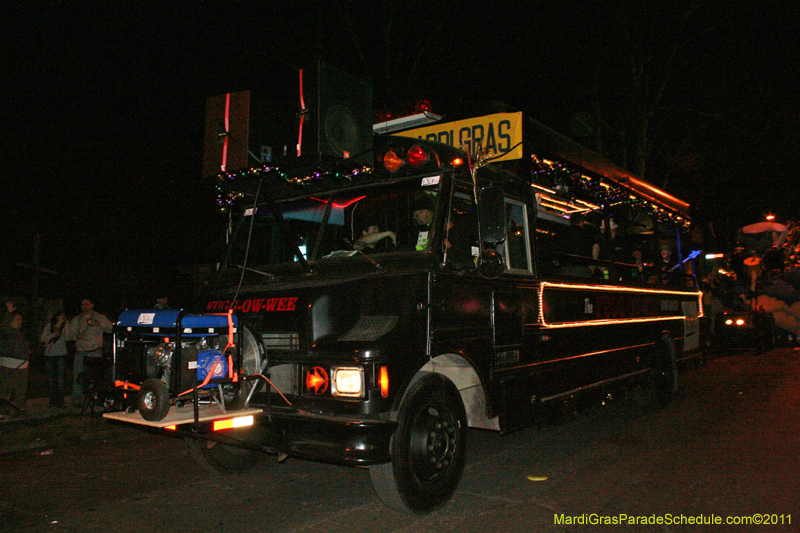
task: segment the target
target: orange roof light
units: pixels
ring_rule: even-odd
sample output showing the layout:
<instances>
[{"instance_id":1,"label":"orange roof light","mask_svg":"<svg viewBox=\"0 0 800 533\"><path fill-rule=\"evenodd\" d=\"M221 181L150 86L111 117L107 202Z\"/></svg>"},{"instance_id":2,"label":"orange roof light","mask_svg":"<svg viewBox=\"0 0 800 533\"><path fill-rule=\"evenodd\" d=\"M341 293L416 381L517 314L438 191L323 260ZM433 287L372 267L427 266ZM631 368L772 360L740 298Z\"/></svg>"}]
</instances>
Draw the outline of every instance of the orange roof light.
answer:
<instances>
[{"instance_id":1,"label":"orange roof light","mask_svg":"<svg viewBox=\"0 0 800 533\"><path fill-rule=\"evenodd\" d=\"M392 150L390 150L384 154L383 160L384 166L389 172L396 172L404 163L402 159Z\"/></svg>"}]
</instances>

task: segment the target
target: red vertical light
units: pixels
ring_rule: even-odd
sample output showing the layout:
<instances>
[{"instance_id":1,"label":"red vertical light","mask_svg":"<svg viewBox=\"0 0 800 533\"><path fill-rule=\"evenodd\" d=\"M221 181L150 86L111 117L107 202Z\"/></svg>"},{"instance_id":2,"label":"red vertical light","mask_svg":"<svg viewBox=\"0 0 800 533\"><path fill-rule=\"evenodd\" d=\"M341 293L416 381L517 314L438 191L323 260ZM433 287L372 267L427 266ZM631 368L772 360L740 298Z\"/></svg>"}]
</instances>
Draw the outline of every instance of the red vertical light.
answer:
<instances>
[{"instance_id":1,"label":"red vertical light","mask_svg":"<svg viewBox=\"0 0 800 533\"><path fill-rule=\"evenodd\" d=\"M229 142L228 134L230 131L230 107L231 93L226 93L225 103L224 118L225 137L223 141L222 158L220 167L222 172L226 172L227 162L228 141Z\"/></svg>"},{"instance_id":2,"label":"red vertical light","mask_svg":"<svg viewBox=\"0 0 800 533\"><path fill-rule=\"evenodd\" d=\"M389 394L389 381L388 370L386 366L381 366L379 374L379 382L381 394L382 398L387 398Z\"/></svg>"}]
</instances>

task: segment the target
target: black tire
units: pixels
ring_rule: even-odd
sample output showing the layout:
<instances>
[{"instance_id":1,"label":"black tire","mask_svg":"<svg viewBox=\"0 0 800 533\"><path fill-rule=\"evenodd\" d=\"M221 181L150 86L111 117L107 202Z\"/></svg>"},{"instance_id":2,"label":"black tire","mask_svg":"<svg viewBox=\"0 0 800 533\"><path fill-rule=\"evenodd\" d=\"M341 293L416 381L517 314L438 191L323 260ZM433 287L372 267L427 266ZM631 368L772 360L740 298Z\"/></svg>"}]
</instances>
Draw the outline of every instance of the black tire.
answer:
<instances>
[{"instance_id":1,"label":"black tire","mask_svg":"<svg viewBox=\"0 0 800 533\"><path fill-rule=\"evenodd\" d=\"M143 382L137 395L137 409L143 418L148 421L159 421L165 418L170 408L169 393L166 383L156 378L150 378Z\"/></svg>"},{"instance_id":2,"label":"black tire","mask_svg":"<svg viewBox=\"0 0 800 533\"><path fill-rule=\"evenodd\" d=\"M242 371L243 375L248 376L259 373L261 369L262 359L262 352L252 332L248 329L244 328L242 334L242 346L240 347L243 356L242 361ZM235 386L231 385L226 385L223 387L224 391L226 409L235 410L239 410L246 407L245 403L251 390L260 388L263 384L263 380L252 380L240 384L237 391ZM228 335L220 335L216 340L213 347L220 351L224 350L228 339Z\"/></svg>"},{"instance_id":3,"label":"black tire","mask_svg":"<svg viewBox=\"0 0 800 533\"><path fill-rule=\"evenodd\" d=\"M396 414L398 427L393 436L390 446L392 462L370 466L369 470L376 493L387 506L398 511L417 514L429 513L443 506L453 495L461 478L465 464L467 443L467 423L466 412L458 390L451 381L439 374L421 373L409 387Z\"/></svg>"},{"instance_id":4,"label":"black tire","mask_svg":"<svg viewBox=\"0 0 800 533\"><path fill-rule=\"evenodd\" d=\"M264 462L268 456L268 453L207 440L188 437L184 439L191 458L202 468L210 472L226 474L245 472ZM266 433L260 426L226 431L226 435L250 444L260 444L264 442Z\"/></svg>"},{"instance_id":5,"label":"black tire","mask_svg":"<svg viewBox=\"0 0 800 533\"><path fill-rule=\"evenodd\" d=\"M668 405L677 390L677 383L678 375L677 364L672 343L667 338L658 343L658 350L654 357L651 373L651 378L654 395L654 398L658 406L662 408Z\"/></svg>"}]
</instances>

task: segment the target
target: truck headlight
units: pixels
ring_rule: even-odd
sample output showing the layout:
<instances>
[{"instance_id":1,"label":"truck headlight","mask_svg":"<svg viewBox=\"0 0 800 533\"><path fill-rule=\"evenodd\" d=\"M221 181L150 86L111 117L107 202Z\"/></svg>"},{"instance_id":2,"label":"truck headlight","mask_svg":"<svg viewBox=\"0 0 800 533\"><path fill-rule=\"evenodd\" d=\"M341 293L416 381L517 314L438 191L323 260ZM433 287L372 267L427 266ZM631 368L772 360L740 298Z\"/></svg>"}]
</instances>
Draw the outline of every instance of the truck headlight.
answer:
<instances>
[{"instance_id":1,"label":"truck headlight","mask_svg":"<svg viewBox=\"0 0 800 533\"><path fill-rule=\"evenodd\" d=\"M362 397L364 390L364 372L362 367L332 367L331 393L333 396L350 397Z\"/></svg>"}]
</instances>

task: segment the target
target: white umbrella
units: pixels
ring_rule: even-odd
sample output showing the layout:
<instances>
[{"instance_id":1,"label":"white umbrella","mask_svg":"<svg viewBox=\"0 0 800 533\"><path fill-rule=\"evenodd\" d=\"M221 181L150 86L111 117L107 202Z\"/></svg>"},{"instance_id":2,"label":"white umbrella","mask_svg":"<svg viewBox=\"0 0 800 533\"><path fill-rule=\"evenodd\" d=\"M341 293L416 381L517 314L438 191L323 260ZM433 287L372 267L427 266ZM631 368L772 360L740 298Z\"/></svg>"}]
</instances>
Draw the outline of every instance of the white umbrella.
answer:
<instances>
[{"instance_id":1,"label":"white umbrella","mask_svg":"<svg viewBox=\"0 0 800 533\"><path fill-rule=\"evenodd\" d=\"M773 222L758 222L740 228L738 235L739 239L757 251L759 255L763 255L771 246L781 247L786 240L788 235L788 229L785 225Z\"/></svg>"},{"instance_id":2,"label":"white umbrella","mask_svg":"<svg viewBox=\"0 0 800 533\"><path fill-rule=\"evenodd\" d=\"M766 233L771 232L784 233L788 233L788 228L782 224L774 222L760 222L748 225L741 228L741 231L746 234Z\"/></svg>"}]
</instances>

